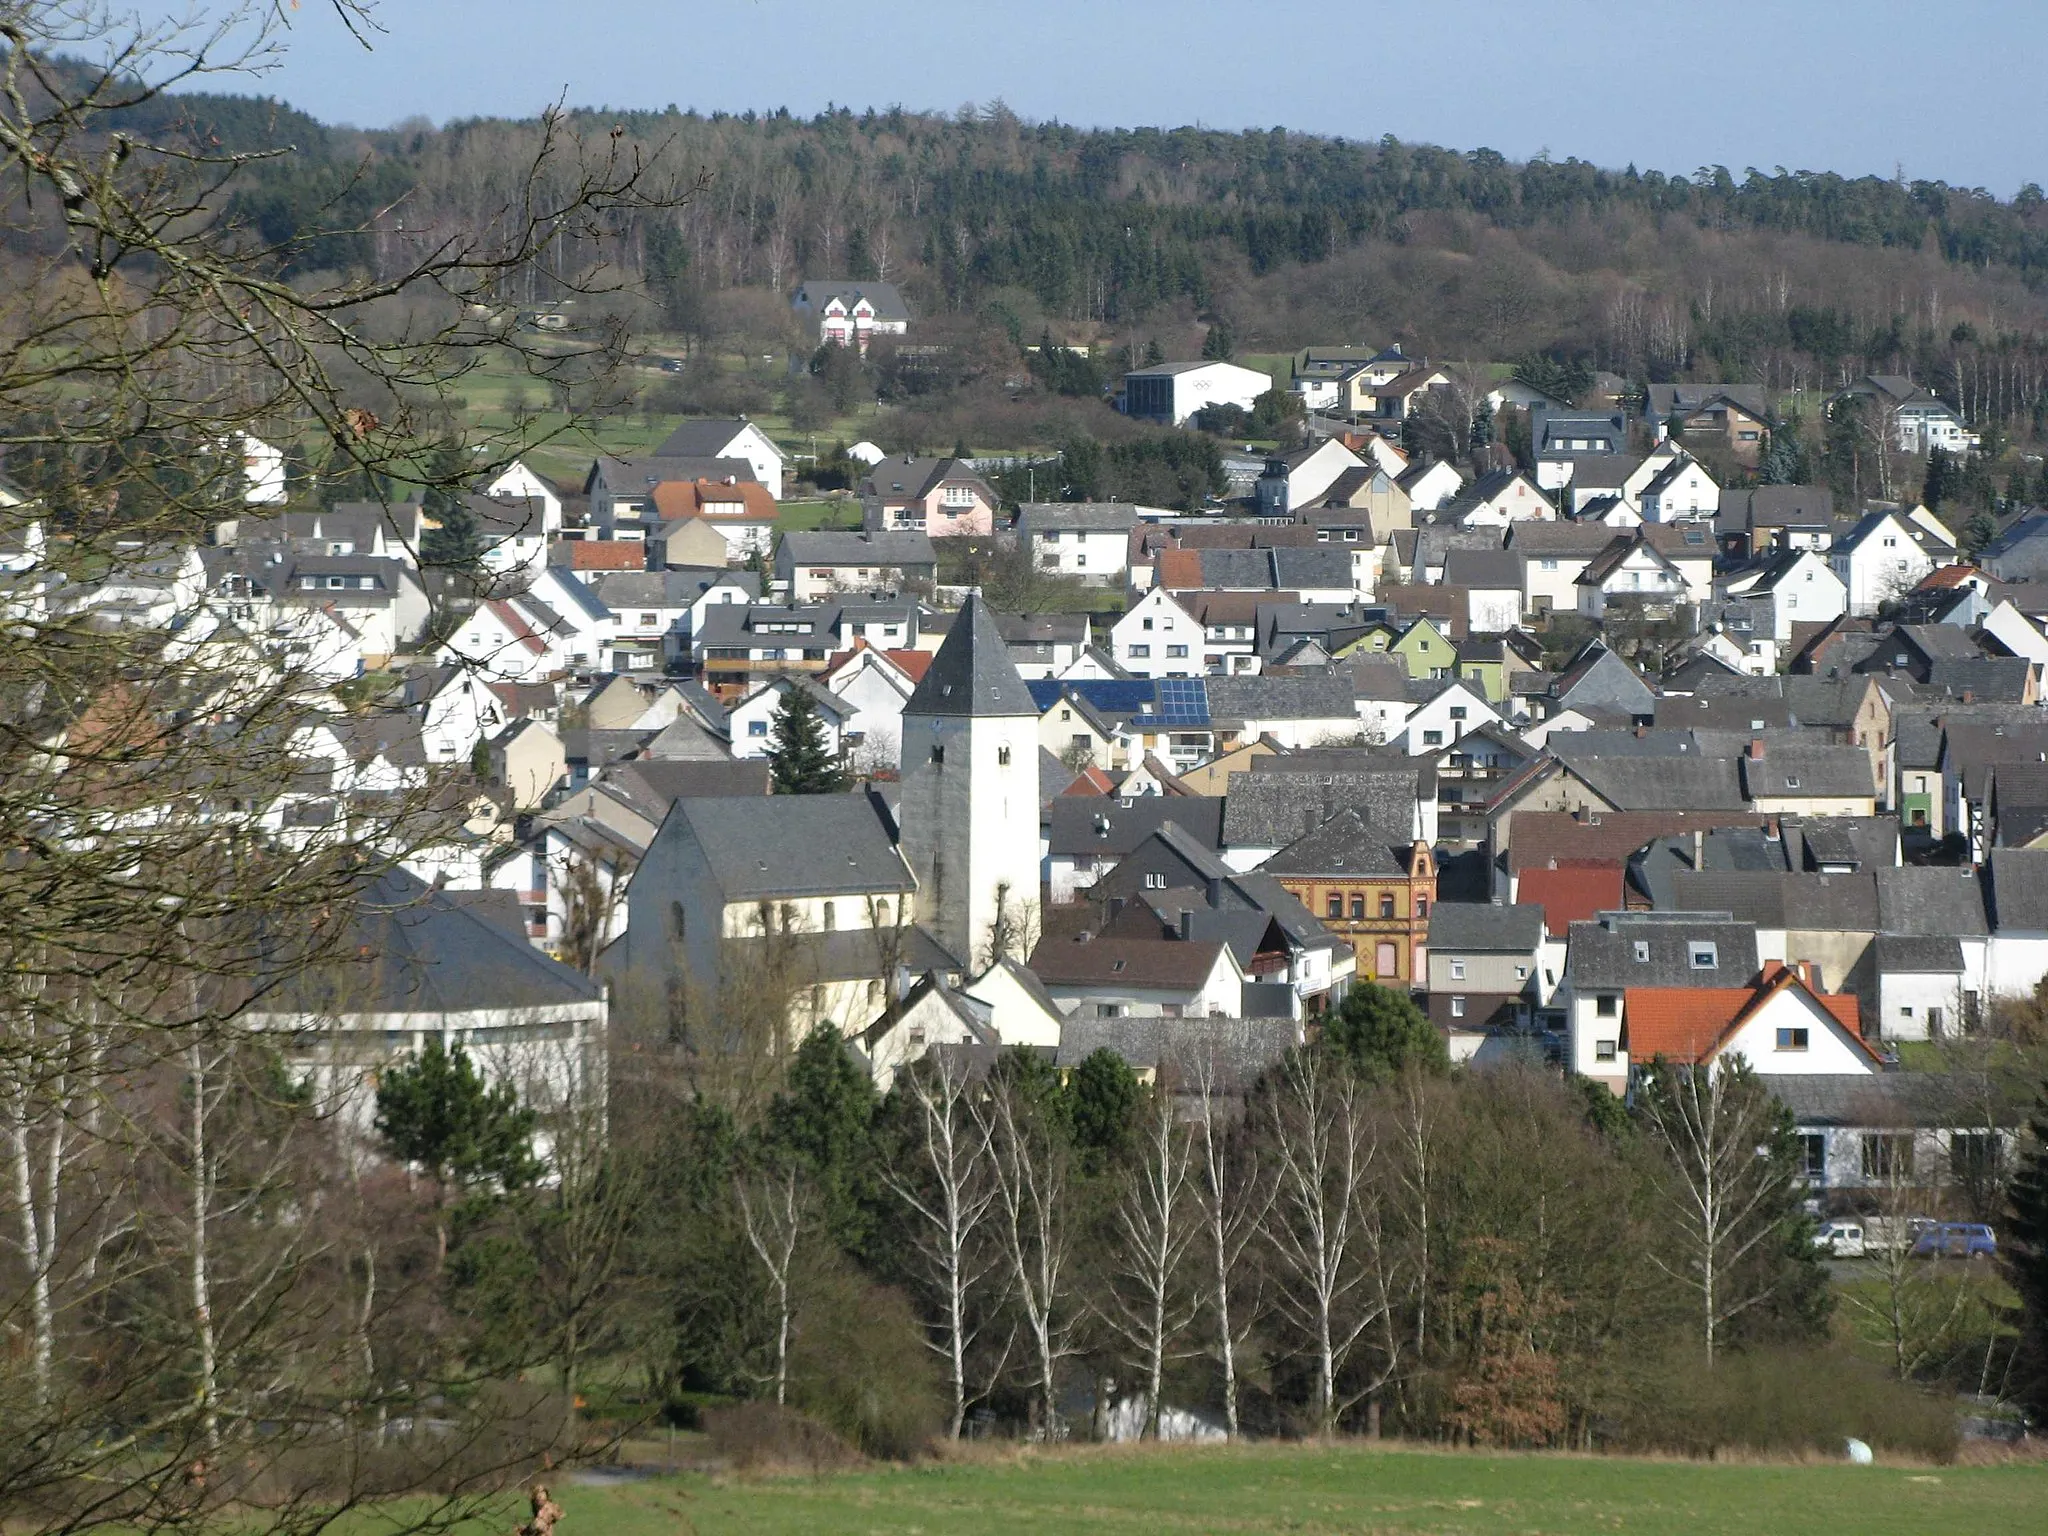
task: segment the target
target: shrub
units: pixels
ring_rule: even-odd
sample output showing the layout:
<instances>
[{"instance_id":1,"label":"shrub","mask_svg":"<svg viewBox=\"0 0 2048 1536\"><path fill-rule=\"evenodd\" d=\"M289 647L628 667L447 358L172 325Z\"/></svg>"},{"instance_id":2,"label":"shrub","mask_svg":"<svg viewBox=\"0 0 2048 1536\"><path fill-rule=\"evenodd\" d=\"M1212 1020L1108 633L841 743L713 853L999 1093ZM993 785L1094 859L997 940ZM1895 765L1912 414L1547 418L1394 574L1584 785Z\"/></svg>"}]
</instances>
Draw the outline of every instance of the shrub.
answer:
<instances>
[{"instance_id":1,"label":"shrub","mask_svg":"<svg viewBox=\"0 0 2048 1536\"><path fill-rule=\"evenodd\" d=\"M1680 1345L1669 1352L1637 1383L1629 1413L1610 1438L1623 1448L1707 1455L1723 1449L1840 1455L1845 1440L1853 1436L1879 1449L1937 1461L1952 1460L1959 1442L1953 1405L1890 1377L1869 1363L1837 1349L1762 1348L1721 1356L1711 1370L1701 1369L1697 1347Z\"/></svg>"},{"instance_id":2,"label":"shrub","mask_svg":"<svg viewBox=\"0 0 2048 1536\"><path fill-rule=\"evenodd\" d=\"M920 1452L943 1425L943 1408L934 1372L935 1360L901 1293L867 1283L848 1271L823 1275L806 1307L792 1354L792 1395L797 1405L870 1456L903 1460Z\"/></svg>"},{"instance_id":3,"label":"shrub","mask_svg":"<svg viewBox=\"0 0 2048 1536\"><path fill-rule=\"evenodd\" d=\"M860 1463L859 1453L829 1428L801 1412L769 1402L757 1401L703 1409L699 1418L715 1453L739 1470L799 1470L814 1473L842 1470Z\"/></svg>"}]
</instances>

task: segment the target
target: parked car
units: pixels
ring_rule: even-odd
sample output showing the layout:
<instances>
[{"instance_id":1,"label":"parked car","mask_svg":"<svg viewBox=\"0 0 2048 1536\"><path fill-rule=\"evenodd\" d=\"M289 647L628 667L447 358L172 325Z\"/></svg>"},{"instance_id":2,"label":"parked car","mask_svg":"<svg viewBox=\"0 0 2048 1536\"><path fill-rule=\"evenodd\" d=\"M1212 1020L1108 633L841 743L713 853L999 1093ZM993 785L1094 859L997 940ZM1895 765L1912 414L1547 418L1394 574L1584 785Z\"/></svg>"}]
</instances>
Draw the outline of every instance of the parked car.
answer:
<instances>
[{"instance_id":1,"label":"parked car","mask_svg":"<svg viewBox=\"0 0 2048 1536\"><path fill-rule=\"evenodd\" d=\"M1971 1223L1940 1223L1931 1225L1919 1234L1912 1249L1913 1255L1921 1257L1996 1258L1997 1244L1992 1229L1987 1225Z\"/></svg>"},{"instance_id":2,"label":"parked car","mask_svg":"<svg viewBox=\"0 0 2048 1536\"><path fill-rule=\"evenodd\" d=\"M1833 1258L1860 1258L1865 1256L1866 1249L1864 1228L1861 1223L1851 1220L1835 1219L1827 1222L1816 1231L1813 1240L1815 1247L1825 1251Z\"/></svg>"}]
</instances>

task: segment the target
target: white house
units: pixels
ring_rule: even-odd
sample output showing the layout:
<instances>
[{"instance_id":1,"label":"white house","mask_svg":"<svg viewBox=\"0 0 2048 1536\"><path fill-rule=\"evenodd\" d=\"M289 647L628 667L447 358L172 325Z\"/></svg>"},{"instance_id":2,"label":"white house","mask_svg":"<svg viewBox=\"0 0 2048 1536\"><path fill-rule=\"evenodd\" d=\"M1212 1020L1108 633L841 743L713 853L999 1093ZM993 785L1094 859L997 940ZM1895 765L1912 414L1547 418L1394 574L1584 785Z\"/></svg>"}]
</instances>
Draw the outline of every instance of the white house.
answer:
<instances>
[{"instance_id":1,"label":"white house","mask_svg":"<svg viewBox=\"0 0 2048 1536\"><path fill-rule=\"evenodd\" d=\"M2043 665L2048 665L2048 637L2037 623L2020 612L2010 600L2002 598L1982 622L1981 629L2011 653Z\"/></svg>"},{"instance_id":2,"label":"white house","mask_svg":"<svg viewBox=\"0 0 2048 1536\"><path fill-rule=\"evenodd\" d=\"M485 681L537 681L562 672L565 660L552 625L538 622L525 603L510 598L481 602L435 652L437 663L457 667Z\"/></svg>"},{"instance_id":3,"label":"white house","mask_svg":"<svg viewBox=\"0 0 2048 1536\"><path fill-rule=\"evenodd\" d=\"M1678 565L1638 530L1635 537L1617 536L1606 552L1588 564L1575 581L1578 613L1587 619L1601 620L1611 603L1649 608L1670 607L1695 601L1690 583Z\"/></svg>"},{"instance_id":4,"label":"white house","mask_svg":"<svg viewBox=\"0 0 2048 1536\"><path fill-rule=\"evenodd\" d=\"M1121 407L1132 417L1177 426L1185 424L1208 405L1229 404L1249 410L1256 400L1275 386L1270 374L1222 361L1189 361L1133 370L1125 376Z\"/></svg>"},{"instance_id":5,"label":"white house","mask_svg":"<svg viewBox=\"0 0 2048 1536\"><path fill-rule=\"evenodd\" d=\"M552 618L567 665L576 670L613 671L612 648L616 624L615 616L593 587L567 568L548 566L536 573L521 601L532 618Z\"/></svg>"},{"instance_id":6,"label":"white house","mask_svg":"<svg viewBox=\"0 0 2048 1536\"><path fill-rule=\"evenodd\" d=\"M1464 483L1462 475L1449 461L1437 460L1421 467L1407 469L1396 476L1397 483L1408 493L1413 513L1423 513L1437 510L1459 495Z\"/></svg>"},{"instance_id":7,"label":"white house","mask_svg":"<svg viewBox=\"0 0 2048 1536\"><path fill-rule=\"evenodd\" d=\"M478 561L485 569L500 576L522 571L537 571L545 564L549 546L559 534L559 522L551 533L547 523L547 502L541 498L477 495L466 498L467 508L476 525L483 548Z\"/></svg>"},{"instance_id":8,"label":"white house","mask_svg":"<svg viewBox=\"0 0 2048 1536\"><path fill-rule=\"evenodd\" d=\"M1483 725L1502 725L1501 717L1473 684L1462 680L1447 680L1441 690L1413 710L1389 738L1389 743L1410 756L1439 753L1442 749Z\"/></svg>"},{"instance_id":9,"label":"white house","mask_svg":"<svg viewBox=\"0 0 2048 1536\"><path fill-rule=\"evenodd\" d=\"M844 725L845 736L858 739L851 752L860 767L866 770L900 767L902 710L915 688L915 681L904 668L884 653L861 642L849 658L823 677L824 686L850 711Z\"/></svg>"},{"instance_id":10,"label":"white house","mask_svg":"<svg viewBox=\"0 0 2048 1536\"><path fill-rule=\"evenodd\" d=\"M458 763L468 761L477 744L502 730L509 719L505 703L480 675L459 666L442 672L421 703L421 742L430 763Z\"/></svg>"},{"instance_id":11,"label":"white house","mask_svg":"<svg viewBox=\"0 0 2048 1536\"><path fill-rule=\"evenodd\" d=\"M1164 589L1154 587L1110 627L1110 652L1115 662L1135 677L1200 677L1205 672L1203 625Z\"/></svg>"},{"instance_id":12,"label":"white house","mask_svg":"<svg viewBox=\"0 0 2048 1536\"><path fill-rule=\"evenodd\" d=\"M243 499L248 505L281 505L289 498L283 450L246 432L235 434L245 480Z\"/></svg>"},{"instance_id":13,"label":"white house","mask_svg":"<svg viewBox=\"0 0 2048 1536\"><path fill-rule=\"evenodd\" d=\"M1842 615L1848 607L1848 589L1824 557L1809 548L1784 551L1759 573L1730 582L1727 595L1768 601L1774 622L1769 638L1781 644L1790 640L1794 623L1828 622Z\"/></svg>"},{"instance_id":14,"label":"white house","mask_svg":"<svg viewBox=\"0 0 2048 1536\"><path fill-rule=\"evenodd\" d=\"M780 677L767 682L732 707L727 719L734 758L744 759L766 757L773 745L773 718L791 691L801 688L809 694L816 708L826 743L835 756L843 752L845 730L856 712L852 704L806 678Z\"/></svg>"},{"instance_id":15,"label":"white house","mask_svg":"<svg viewBox=\"0 0 2048 1536\"><path fill-rule=\"evenodd\" d=\"M1365 461L1335 438L1328 438L1310 447L1271 458L1257 485L1258 505L1262 517L1284 516L1315 506L1346 471L1365 468Z\"/></svg>"},{"instance_id":16,"label":"white house","mask_svg":"<svg viewBox=\"0 0 2048 1536\"><path fill-rule=\"evenodd\" d=\"M1624 1068L1645 1066L1659 1057L1676 1065L1708 1067L1739 1060L1760 1076L1871 1075L1884 1066L1864 1036L1857 999L1849 994L1824 994L1795 968L1771 961L1755 985L1736 988L1627 988L1624 997L1620 1058Z\"/></svg>"},{"instance_id":17,"label":"white house","mask_svg":"<svg viewBox=\"0 0 2048 1536\"><path fill-rule=\"evenodd\" d=\"M543 506L544 532L550 540L559 536L562 528L563 506L560 495L552 483L534 471L522 460L515 459L501 470L482 487L482 494L492 497L539 500Z\"/></svg>"},{"instance_id":18,"label":"white house","mask_svg":"<svg viewBox=\"0 0 2048 1536\"><path fill-rule=\"evenodd\" d=\"M780 499L784 483L785 457L781 448L757 425L744 418L683 421L654 451L653 458L703 461L730 459L744 460L752 469L755 479L774 501Z\"/></svg>"},{"instance_id":19,"label":"white house","mask_svg":"<svg viewBox=\"0 0 2048 1536\"><path fill-rule=\"evenodd\" d=\"M887 282L808 279L799 284L792 298L792 308L799 314L817 318L820 344L854 345L864 354L873 337L906 335L910 314L895 285Z\"/></svg>"},{"instance_id":20,"label":"white house","mask_svg":"<svg viewBox=\"0 0 2048 1536\"><path fill-rule=\"evenodd\" d=\"M1882 604L1902 596L1933 570L1934 562L1897 510L1879 509L1866 514L1845 537L1838 541L1827 554L1830 567L1845 588L1849 613L1859 617L1874 615Z\"/></svg>"},{"instance_id":21,"label":"white house","mask_svg":"<svg viewBox=\"0 0 2048 1536\"><path fill-rule=\"evenodd\" d=\"M1689 456L1678 455L1643 487L1635 501L1645 522L1665 523L1711 518L1719 509L1721 496L1720 487L1700 464Z\"/></svg>"},{"instance_id":22,"label":"white house","mask_svg":"<svg viewBox=\"0 0 2048 1536\"><path fill-rule=\"evenodd\" d=\"M1457 494L1443 509L1447 517L1461 528L1504 527L1511 523L1529 519L1548 520L1557 517L1556 508L1529 477L1517 471L1502 470L1487 474Z\"/></svg>"},{"instance_id":23,"label":"white house","mask_svg":"<svg viewBox=\"0 0 2048 1536\"><path fill-rule=\"evenodd\" d=\"M1027 557L1034 568L1057 575L1076 577L1094 586L1120 583L1128 572L1131 531L1138 521L1136 505L1128 503L1032 503L1022 505L1016 526L1019 538L1025 542Z\"/></svg>"}]
</instances>

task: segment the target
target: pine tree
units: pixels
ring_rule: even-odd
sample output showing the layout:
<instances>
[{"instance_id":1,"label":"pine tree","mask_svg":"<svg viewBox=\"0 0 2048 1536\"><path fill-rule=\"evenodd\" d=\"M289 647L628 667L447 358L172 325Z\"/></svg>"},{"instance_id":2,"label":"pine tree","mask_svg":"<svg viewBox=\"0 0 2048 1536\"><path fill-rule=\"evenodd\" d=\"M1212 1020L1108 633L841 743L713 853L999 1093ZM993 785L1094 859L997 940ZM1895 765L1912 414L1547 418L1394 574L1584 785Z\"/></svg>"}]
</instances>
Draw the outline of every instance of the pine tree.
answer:
<instances>
[{"instance_id":1,"label":"pine tree","mask_svg":"<svg viewBox=\"0 0 2048 1536\"><path fill-rule=\"evenodd\" d=\"M2048 1410L2048 1095L2044 1095L2029 1124L2029 1150L2021 1157L2009 1191L2009 1216L2006 1230L2000 1234L2007 1273L2020 1301L2021 1348L2028 1375L2023 1385L2029 1402L2038 1411Z\"/></svg>"},{"instance_id":2,"label":"pine tree","mask_svg":"<svg viewBox=\"0 0 2048 1536\"><path fill-rule=\"evenodd\" d=\"M1200 354L1206 360L1229 361L1234 354L1234 340L1226 323L1219 320L1208 328Z\"/></svg>"},{"instance_id":3,"label":"pine tree","mask_svg":"<svg viewBox=\"0 0 2048 1536\"><path fill-rule=\"evenodd\" d=\"M772 720L770 749L767 755L773 791L778 794L830 794L845 791L849 778L827 738L824 722L810 693L800 685L789 687Z\"/></svg>"},{"instance_id":4,"label":"pine tree","mask_svg":"<svg viewBox=\"0 0 2048 1536\"><path fill-rule=\"evenodd\" d=\"M1772 432L1768 446L1759 466L1760 483L1770 485L1805 484L1808 470L1804 448L1793 428L1787 426Z\"/></svg>"},{"instance_id":5,"label":"pine tree","mask_svg":"<svg viewBox=\"0 0 2048 1536\"><path fill-rule=\"evenodd\" d=\"M1143 356L1143 366L1150 367L1162 365L1166 360L1165 354L1159 340L1155 337L1148 340ZM2044 473L2048 473L2048 467L2044 467Z\"/></svg>"},{"instance_id":6,"label":"pine tree","mask_svg":"<svg viewBox=\"0 0 2048 1536\"><path fill-rule=\"evenodd\" d=\"M1943 504L1954 497L1960 488L1960 471L1953 458L1943 447L1935 446L1930 450L1922 491L1921 500L1929 510L1938 512Z\"/></svg>"},{"instance_id":7,"label":"pine tree","mask_svg":"<svg viewBox=\"0 0 2048 1536\"><path fill-rule=\"evenodd\" d=\"M1449 1062L1442 1036L1423 1013L1404 995L1369 982L1353 984L1337 1011L1326 1022L1321 1040L1325 1049L1355 1069L1375 1077L1394 1077L1412 1066L1431 1076L1448 1070Z\"/></svg>"}]
</instances>

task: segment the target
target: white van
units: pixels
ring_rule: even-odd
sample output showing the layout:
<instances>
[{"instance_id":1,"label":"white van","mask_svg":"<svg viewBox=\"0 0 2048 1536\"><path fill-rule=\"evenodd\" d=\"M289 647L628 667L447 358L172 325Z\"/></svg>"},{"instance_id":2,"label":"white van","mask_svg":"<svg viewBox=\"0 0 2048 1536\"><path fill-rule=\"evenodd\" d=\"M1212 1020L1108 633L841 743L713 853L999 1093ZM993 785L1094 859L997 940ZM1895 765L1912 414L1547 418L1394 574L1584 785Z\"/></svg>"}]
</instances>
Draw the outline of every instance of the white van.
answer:
<instances>
[{"instance_id":1,"label":"white van","mask_svg":"<svg viewBox=\"0 0 2048 1536\"><path fill-rule=\"evenodd\" d=\"M1862 1223L1853 1220L1833 1219L1821 1226L1814 1236L1814 1245L1834 1258L1861 1258L1865 1256L1865 1232Z\"/></svg>"}]
</instances>

